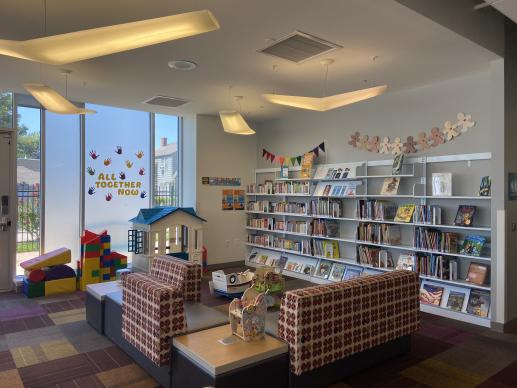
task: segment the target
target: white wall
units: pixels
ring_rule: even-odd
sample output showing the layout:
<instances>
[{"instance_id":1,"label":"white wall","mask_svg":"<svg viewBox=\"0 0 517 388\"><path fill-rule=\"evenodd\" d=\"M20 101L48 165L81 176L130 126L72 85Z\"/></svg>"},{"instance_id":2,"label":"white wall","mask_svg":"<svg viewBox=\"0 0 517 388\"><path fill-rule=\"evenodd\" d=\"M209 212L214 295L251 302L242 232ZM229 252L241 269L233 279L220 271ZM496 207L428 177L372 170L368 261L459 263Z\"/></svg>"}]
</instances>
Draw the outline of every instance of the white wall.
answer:
<instances>
[{"instance_id":1,"label":"white wall","mask_svg":"<svg viewBox=\"0 0 517 388\"><path fill-rule=\"evenodd\" d=\"M222 189L231 189L240 187L212 186L201 184L201 177L205 176L214 177L241 177L241 189L245 189L245 185L254 180L254 173L256 158L256 136L243 136L227 134L223 130L219 117L213 116L197 115L197 152L196 206L199 215L207 220L204 229L204 243L208 250L208 264L216 264L244 260L246 252L243 242L247 239L245 227L246 217L245 211L222 211Z\"/></svg>"}]
</instances>

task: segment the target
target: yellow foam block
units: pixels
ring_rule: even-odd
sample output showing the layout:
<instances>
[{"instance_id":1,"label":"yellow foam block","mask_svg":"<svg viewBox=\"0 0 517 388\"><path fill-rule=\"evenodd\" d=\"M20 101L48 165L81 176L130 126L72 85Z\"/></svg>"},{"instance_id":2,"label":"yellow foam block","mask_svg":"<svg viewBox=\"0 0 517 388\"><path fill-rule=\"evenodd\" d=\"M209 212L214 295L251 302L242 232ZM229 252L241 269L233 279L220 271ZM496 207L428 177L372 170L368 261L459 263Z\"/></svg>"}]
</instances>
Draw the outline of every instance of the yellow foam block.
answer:
<instances>
[{"instance_id":1,"label":"yellow foam block","mask_svg":"<svg viewBox=\"0 0 517 388\"><path fill-rule=\"evenodd\" d=\"M48 252L42 255L29 260L25 261L19 264L23 269L28 271L62 264L66 264L71 262L71 253L70 249L64 248L61 248Z\"/></svg>"},{"instance_id":2,"label":"yellow foam block","mask_svg":"<svg viewBox=\"0 0 517 388\"><path fill-rule=\"evenodd\" d=\"M45 296L53 295L58 294L75 292L76 288L76 277L71 277L69 278L62 279L47 281L45 283Z\"/></svg>"},{"instance_id":3,"label":"yellow foam block","mask_svg":"<svg viewBox=\"0 0 517 388\"><path fill-rule=\"evenodd\" d=\"M108 267L106 268L101 268L100 271L101 275L105 274L109 274L110 272L110 268Z\"/></svg>"},{"instance_id":4,"label":"yellow foam block","mask_svg":"<svg viewBox=\"0 0 517 388\"><path fill-rule=\"evenodd\" d=\"M82 262L82 272L85 273L89 272L93 270L99 270L100 266L99 260L96 261L86 260Z\"/></svg>"},{"instance_id":5,"label":"yellow foam block","mask_svg":"<svg viewBox=\"0 0 517 388\"><path fill-rule=\"evenodd\" d=\"M86 291L86 286L89 284L95 284L100 282L99 279L100 278L87 278L81 277L79 283L79 289L82 291Z\"/></svg>"}]
</instances>

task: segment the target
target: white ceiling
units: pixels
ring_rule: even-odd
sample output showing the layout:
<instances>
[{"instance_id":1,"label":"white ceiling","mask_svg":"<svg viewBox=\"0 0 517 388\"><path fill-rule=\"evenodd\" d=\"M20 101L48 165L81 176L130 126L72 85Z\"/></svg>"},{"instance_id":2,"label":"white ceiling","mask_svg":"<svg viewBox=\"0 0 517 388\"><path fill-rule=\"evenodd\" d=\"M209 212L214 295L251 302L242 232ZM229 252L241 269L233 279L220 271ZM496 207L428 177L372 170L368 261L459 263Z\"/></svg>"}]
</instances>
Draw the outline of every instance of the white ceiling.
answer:
<instances>
[{"instance_id":1,"label":"white ceiling","mask_svg":"<svg viewBox=\"0 0 517 388\"><path fill-rule=\"evenodd\" d=\"M173 114L214 113L222 109L235 108L235 103L228 98L228 85L233 85L232 94L245 96L241 107L248 117L259 120L272 118L290 112L289 108L270 105L260 95L271 92L321 97L323 90L323 69L317 58L302 64L294 64L260 54L255 50L264 47L268 38L278 38L297 29L337 43L344 47L330 55L337 61L330 67L328 93L333 94L387 83L392 91L433 82L484 69L497 56L392 0L115 0L47 0L47 35L209 8L222 25L219 31L168 43L66 65L72 72L68 95L75 100L148 110L141 102L155 95L166 95L193 100L181 109L164 108L153 110ZM0 39L27 39L43 35L43 0L0 0ZM64 79L58 68L1 56L0 61L0 90L24 91L21 86L23 82L45 82L63 93ZM200 66L192 72L171 71L166 63L173 59L194 60ZM373 55L380 58L373 63Z\"/></svg>"},{"instance_id":2,"label":"white ceiling","mask_svg":"<svg viewBox=\"0 0 517 388\"><path fill-rule=\"evenodd\" d=\"M489 0L486 2L490 4L500 12L509 18L513 21L517 23L517 0Z\"/></svg>"}]
</instances>

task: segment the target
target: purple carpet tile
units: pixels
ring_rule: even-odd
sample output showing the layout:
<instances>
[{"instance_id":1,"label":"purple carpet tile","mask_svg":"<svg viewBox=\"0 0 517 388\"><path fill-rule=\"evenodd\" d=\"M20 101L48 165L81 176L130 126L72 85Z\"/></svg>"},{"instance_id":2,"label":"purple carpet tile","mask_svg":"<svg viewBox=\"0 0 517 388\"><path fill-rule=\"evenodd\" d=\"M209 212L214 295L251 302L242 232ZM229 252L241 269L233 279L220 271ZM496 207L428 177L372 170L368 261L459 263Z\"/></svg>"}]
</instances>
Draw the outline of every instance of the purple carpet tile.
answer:
<instances>
[{"instance_id":1,"label":"purple carpet tile","mask_svg":"<svg viewBox=\"0 0 517 388\"><path fill-rule=\"evenodd\" d=\"M0 310L0 322L8 321L12 320L44 315L48 313L40 306L36 304L31 306L23 306L14 308L4 309Z\"/></svg>"},{"instance_id":2,"label":"purple carpet tile","mask_svg":"<svg viewBox=\"0 0 517 388\"><path fill-rule=\"evenodd\" d=\"M46 315L41 315L39 316L31 317L12 320L8 321L0 322L0 334L6 334L35 329L54 325L53 321Z\"/></svg>"},{"instance_id":3,"label":"purple carpet tile","mask_svg":"<svg viewBox=\"0 0 517 388\"><path fill-rule=\"evenodd\" d=\"M12 358L11 353L10 351L2 351L4 352L0 352L0 372L5 371L5 370L16 369L16 366Z\"/></svg>"},{"instance_id":4,"label":"purple carpet tile","mask_svg":"<svg viewBox=\"0 0 517 388\"><path fill-rule=\"evenodd\" d=\"M96 368L96 372L101 372L131 364L132 362L131 358L125 354L122 350L114 346L106 348L85 353L88 358L89 362Z\"/></svg>"},{"instance_id":5,"label":"purple carpet tile","mask_svg":"<svg viewBox=\"0 0 517 388\"><path fill-rule=\"evenodd\" d=\"M72 300L53 302L40 305L48 314L53 313L71 310L85 307L84 306L84 300L77 298Z\"/></svg>"}]
</instances>

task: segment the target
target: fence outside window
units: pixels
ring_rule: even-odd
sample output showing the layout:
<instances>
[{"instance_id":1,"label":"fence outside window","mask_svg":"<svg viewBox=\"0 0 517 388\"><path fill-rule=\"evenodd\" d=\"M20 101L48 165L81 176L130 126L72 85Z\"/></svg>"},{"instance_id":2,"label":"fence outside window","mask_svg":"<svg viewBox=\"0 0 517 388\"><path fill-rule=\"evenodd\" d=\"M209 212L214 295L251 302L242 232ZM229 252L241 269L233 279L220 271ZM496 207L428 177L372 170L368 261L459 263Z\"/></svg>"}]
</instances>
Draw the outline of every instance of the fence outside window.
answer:
<instances>
[{"instance_id":1,"label":"fence outside window","mask_svg":"<svg viewBox=\"0 0 517 388\"><path fill-rule=\"evenodd\" d=\"M17 253L32 252L39 252L40 246L40 185L38 184L31 185L25 184L17 184L17 208L18 212L17 233Z\"/></svg>"}]
</instances>

